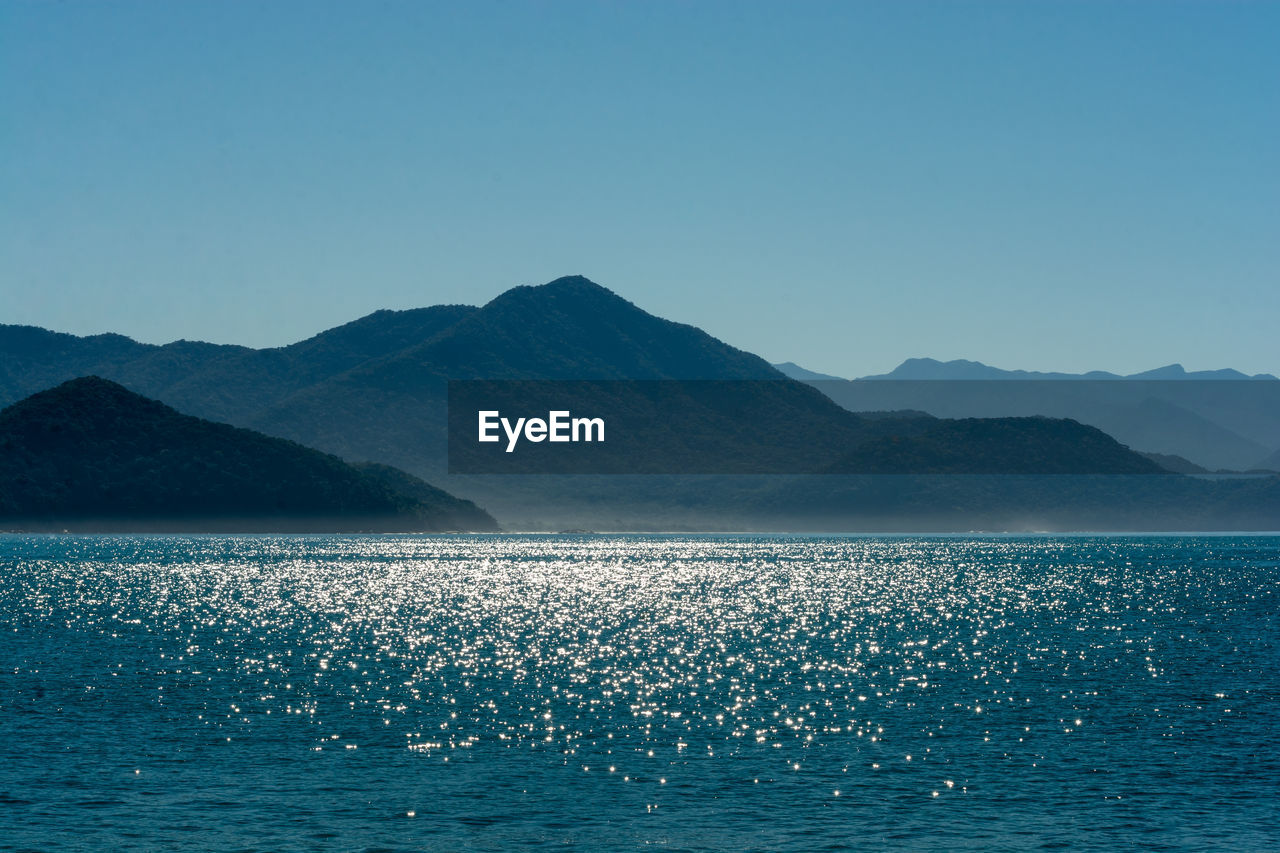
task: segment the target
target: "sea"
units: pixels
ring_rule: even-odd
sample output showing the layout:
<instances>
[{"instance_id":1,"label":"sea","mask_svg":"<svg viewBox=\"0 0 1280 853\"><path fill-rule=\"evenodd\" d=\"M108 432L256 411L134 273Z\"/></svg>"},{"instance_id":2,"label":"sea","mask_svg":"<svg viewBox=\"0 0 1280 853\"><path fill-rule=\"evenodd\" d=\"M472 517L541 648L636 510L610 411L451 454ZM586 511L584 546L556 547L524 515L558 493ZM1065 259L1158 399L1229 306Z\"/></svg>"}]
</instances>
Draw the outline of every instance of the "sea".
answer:
<instances>
[{"instance_id":1,"label":"sea","mask_svg":"<svg viewBox=\"0 0 1280 853\"><path fill-rule=\"evenodd\" d=\"M559 850L819 851L850 850L1280 850L1280 537L1272 535L818 536L767 535L156 536L0 535L0 850L450 851Z\"/></svg>"}]
</instances>

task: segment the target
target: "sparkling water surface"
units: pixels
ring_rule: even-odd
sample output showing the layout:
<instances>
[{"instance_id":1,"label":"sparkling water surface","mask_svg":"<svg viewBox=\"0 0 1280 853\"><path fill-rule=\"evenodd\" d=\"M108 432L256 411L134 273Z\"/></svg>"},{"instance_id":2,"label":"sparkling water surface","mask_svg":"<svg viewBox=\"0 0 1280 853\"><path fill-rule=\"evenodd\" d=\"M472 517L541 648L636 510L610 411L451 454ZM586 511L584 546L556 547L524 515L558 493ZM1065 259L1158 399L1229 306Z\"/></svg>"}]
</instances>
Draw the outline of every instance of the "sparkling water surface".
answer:
<instances>
[{"instance_id":1,"label":"sparkling water surface","mask_svg":"<svg viewBox=\"0 0 1280 853\"><path fill-rule=\"evenodd\" d=\"M0 850L631 850L1280 849L1280 654L1277 650L1280 537L1133 537L457 536L209 537L0 535Z\"/></svg>"}]
</instances>

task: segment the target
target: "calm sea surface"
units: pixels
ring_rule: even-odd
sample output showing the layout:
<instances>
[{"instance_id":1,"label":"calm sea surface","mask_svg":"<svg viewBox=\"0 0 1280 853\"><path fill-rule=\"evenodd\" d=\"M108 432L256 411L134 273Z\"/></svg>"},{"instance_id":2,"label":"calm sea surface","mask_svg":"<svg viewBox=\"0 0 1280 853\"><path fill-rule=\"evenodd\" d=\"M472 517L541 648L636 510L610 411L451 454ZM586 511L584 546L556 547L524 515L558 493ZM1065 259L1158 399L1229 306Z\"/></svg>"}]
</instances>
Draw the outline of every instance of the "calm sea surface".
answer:
<instances>
[{"instance_id":1,"label":"calm sea surface","mask_svg":"<svg viewBox=\"0 0 1280 853\"><path fill-rule=\"evenodd\" d=\"M226 537L0 536L0 850L630 850L1052 849L1253 850L1280 849L1280 537L839 538L743 536Z\"/></svg>"}]
</instances>

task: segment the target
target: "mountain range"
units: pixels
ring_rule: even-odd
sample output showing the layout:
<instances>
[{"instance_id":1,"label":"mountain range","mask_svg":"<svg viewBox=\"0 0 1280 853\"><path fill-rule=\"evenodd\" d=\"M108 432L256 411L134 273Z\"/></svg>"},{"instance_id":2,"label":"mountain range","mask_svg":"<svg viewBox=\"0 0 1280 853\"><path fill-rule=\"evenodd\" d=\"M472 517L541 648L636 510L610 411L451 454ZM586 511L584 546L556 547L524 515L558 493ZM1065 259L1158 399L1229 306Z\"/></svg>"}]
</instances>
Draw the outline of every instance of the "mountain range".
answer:
<instances>
[{"instance_id":1,"label":"mountain range","mask_svg":"<svg viewBox=\"0 0 1280 853\"><path fill-rule=\"evenodd\" d=\"M1177 364L1125 376L1098 371L1083 374L1049 373L994 368L978 362L961 360L942 362L931 359L909 359L890 373L845 380L814 373L787 362L778 368L787 374L813 385L848 410L903 409L919 410L941 418L1042 416L1071 418L1099 428L1136 450L1176 458L1168 460L1175 470L1280 470L1280 382L1268 373L1249 376L1233 369L1189 372Z\"/></svg>"},{"instance_id":2,"label":"mountain range","mask_svg":"<svg viewBox=\"0 0 1280 853\"><path fill-rule=\"evenodd\" d=\"M980 510L985 523L997 524L1023 505L1045 504L1039 519L1051 517L1060 488L1033 477L1021 492L972 485L958 489L955 474L984 475L991 472L1144 473L1162 468L1090 427L1067 420L1021 417L948 422L920 413L924 406L876 405L859 415L755 356L717 340L697 328L656 317L583 277L570 276L537 287L515 287L482 306L440 306L403 311L381 311L286 347L263 349L180 341L158 347L116 335L74 336L31 327L0 326L0 406L84 374L101 376L185 413L281 437L350 460L388 464L484 505L508 526L770 526L800 506L820 507L826 523L855 528L862 517L946 517L949 525L963 525ZM815 449L835 472L910 472L951 477L886 492L883 478L868 485L834 475L784 483L785 478L461 476L448 474L445 420L449 379L674 379L761 380L748 409L762 417L780 414L822 436ZM1150 483L1115 492L1114 483L1100 492L1081 486L1073 492L1076 509L1118 501L1140 510ZM1235 507L1236 495L1199 484L1159 499L1210 509ZM1262 488L1261 512L1270 512L1268 486ZM723 419L728 413L710 408L707 415Z\"/></svg>"},{"instance_id":3,"label":"mountain range","mask_svg":"<svg viewBox=\"0 0 1280 853\"><path fill-rule=\"evenodd\" d=\"M914 420L892 423L859 419L801 383L790 381L761 358L724 344L696 328L658 318L583 277L566 277L541 286L513 288L481 307L449 306L373 314L288 347L262 350L179 341L165 346L143 345L114 334L82 338L23 327L0 327L4 374L0 379L0 403L77 375L96 374L197 416L259 430L354 460L377 460L426 477L446 474L445 411L448 379L619 380L769 380L750 384L753 418L787 417L772 432L779 433L788 425L803 424L814 465L825 468L863 441L890 435L908 439L922 428ZM1114 470L1114 459L1099 468L1080 458L1084 471ZM1120 470L1145 470L1142 464L1129 458ZM981 468L998 467L999 460L985 459ZM724 429L726 417L705 429Z\"/></svg>"},{"instance_id":4,"label":"mountain range","mask_svg":"<svg viewBox=\"0 0 1280 853\"><path fill-rule=\"evenodd\" d=\"M30 327L0 326L0 406L76 376L99 375L190 414L282 436L351 459L377 459L419 474L444 472L444 406L447 379L783 379L764 359L722 344L700 330L654 317L581 277L567 277L540 287L516 287L481 307L442 306L404 311L381 311L289 346L265 350L182 341L161 346L142 344L116 334L78 337Z\"/></svg>"},{"instance_id":5,"label":"mountain range","mask_svg":"<svg viewBox=\"0 0 1280 853\"><path fill-rule=\"evenodd\" d=\"M1176 363L1146 371L1125 375L1099 370L1082 373L1047 372L1003 369L990 366L980 362L961 359L942 361L930 358L908 358L889 373L863 376L857 378L869 380L1127 380L1228 380L1277 380L1276 376L1267 373L1249 375L1233 369L1186 371L1182 365ZM811 371L791 361L772 365L788 376L800 380L843 380L843 377Z\"/></svg>"}]
</instances>

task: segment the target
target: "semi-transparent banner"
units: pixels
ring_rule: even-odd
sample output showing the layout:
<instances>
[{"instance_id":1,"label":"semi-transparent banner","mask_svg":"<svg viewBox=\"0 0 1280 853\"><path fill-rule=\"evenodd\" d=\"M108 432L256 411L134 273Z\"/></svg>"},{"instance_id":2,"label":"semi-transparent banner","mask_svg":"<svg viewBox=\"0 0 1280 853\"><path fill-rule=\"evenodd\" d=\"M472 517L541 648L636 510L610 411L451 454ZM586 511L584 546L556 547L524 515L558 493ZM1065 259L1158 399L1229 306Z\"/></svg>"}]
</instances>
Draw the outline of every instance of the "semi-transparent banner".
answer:
<instances>
[{"instance_id":1,"label":"semi-transparent banner","mask_svg":"<svg viewBox=\"0 0 1280 853\"><path fill-rule=\"evenodd\" d=\"M1280 462L1280 381L1216 381L1060 380L795 382L788 380L453 380L448 387L448 453L451 474L1206 474L1222 472L1264 472Z\"/></svg>"}]
</instances>

